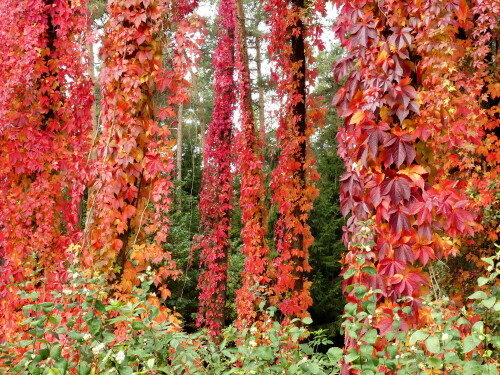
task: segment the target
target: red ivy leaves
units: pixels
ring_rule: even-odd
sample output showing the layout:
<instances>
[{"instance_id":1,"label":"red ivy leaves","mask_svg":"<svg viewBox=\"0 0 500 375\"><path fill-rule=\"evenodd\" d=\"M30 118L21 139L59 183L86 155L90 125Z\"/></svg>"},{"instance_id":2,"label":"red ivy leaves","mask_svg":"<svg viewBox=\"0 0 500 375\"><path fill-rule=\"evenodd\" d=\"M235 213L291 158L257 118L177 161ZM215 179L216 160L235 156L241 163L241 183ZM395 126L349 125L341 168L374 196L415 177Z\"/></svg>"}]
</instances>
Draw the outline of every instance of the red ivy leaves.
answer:
<instances>
[{"instance_id":1,"label":"red ivy leaves","mask_svg":"<svg viewBox=\"0 0 500 375\"><path fill-rule=\"evenodd\" d=\"M455 147L469 143L469 147L476 147L481 130L476 118L481 118L478 97L469 94L473 89L461 74L454 43L446 53L441 47L444 36L436 31L443 25L447 25L446 38L457 41L458 26L465 16L456 4L445 7L430 1L410 4L402 1L393 1L389 4L367 2L337 3L342 9L335 29L347 51L347 56L334 66L336 77L345 76L351 61L356 61L356 69L350 72L344 86L337 94L334 100L340 114L347 118L339 134L339 154L345 159L348 170L342 179L341 196L341 212L349 217L344 238L350 251L345 257L345 266L358 269L355 256L364 250L355 246L354 236L359 230L359 221L373 220L373 240L376 244L366 256L366 265L377 269L376 277L350 277L345 285L357 282L382 290L381 305L385 298L395 300L404 296L418 298L426 281L422 268L414 268L415 261L425 265L432 259L444 257L456 252L460 236L473 234L478 227L469 211L470 203L454 181L447 180L446 172L431 158L437 154L442 157ZM418 321L418 303L413 303L414 313L406 318L406 324ZM463 126L463 117L475 124L470 130ZM348 295L354 301L359 302L352 291ZM353 341L347 340L347 347L358 345ZM455 243L444 239L451 235ZM388 325L379 328L384 332Z\"/></svg>"},{"instance_id":2,"label":"red ivy leaves","mask_svg":"<svg viewBox=\"0 0 500 375\"><path fill-rule=\"evenodd\" d=\"M266 315L260 312L262 303L267 304L270 290L270 270L269 249L266 240L267 222L267 211L265 207L266 192L265 188L264 161L264 156L262 152L262 139L256 129L253 113L250 77L242 1L234 2L235 8L235 26L236 34L235 43L236 67L238 74L238 94L241 111L240 117L241 129L237 136L236 147L238 156L237 163L241 176L240 203L243 226L241 233L243 244L242 251L246 256L244 268L242 275L242 287L236 292L237 314L236 325L240 328L247 327L256 322L264 320Z\"/></svg>"},{"instance_id":3,"label":"red ivy leaves","mask_svg":"<svg viewBox=\"0 0 500 375\"><path fill-rule=\"evenodd\" d=\"M2 61L0 65L0 79L2 86L0 93L0 172L0 308L0 325L4 328L0 334L0 341L11 335L16 328L20 304L16 286L6 286L23 281L29 281L36 273L45 278L44 286L50 290L59 290L65 281L64 264L75 255L66 251L69 245L79 240L81 233L79 226L80 204L87 179L86 156L89 149L89 140L86 136L91 128L92 85L86 73L83 35L88 31L88 17L85 0L77 5L70 1L31 0L27 9L25 2L5 0L0 3L0 47L2 51Z\"/></svg>"},{"instance_id":4,"label":"red ivy leaves","mask_svg":"<svg viewBox=\"0 0 500 375\"><path fill-rule=\"evenodd\" d=\"M312 303L309 291L310 282L307 281L307 274L310 270L308 249L313 240L307 221L317 191L312 182L316 178L317 174L313 167L314 162L309 149L309 138L313 131L313 125L306 114L313 112L311 106L313 102L308 98L306 83L312 84L313 71L307 68L310 50L309 42L314 43L306 38L310 17L306 16L304 0L267 0L264 7L269 12L270 38L269 50L273 67L272 77L277 84L277 93L282 109L279 113L279 125L276 135L280 151L277 166L272 174L271 188L273 189L272 200L277 206L280 215L276 225L276 245L279 256L274 261L276 272L276 284L273 299L287 318L296 317L303 317L307 315L307 309ZM320 5L314 8L321 11L324 7ZM324 1L315 2L324 5Z\"/></svg>"},{"instance_id":5,"label":"red ivy leaves","mask_svg":"<svg viewBox=\"0 0 500 375\"><path fill-rule=\"evenodd\" d=\"M93 194L89 200L89 215L88 236L83 256L83 265L107 273L109 281L116 283L116 290L126 295L139 283L137 275L149 265L156 265L158 275L177 277L178 272L169 254L164 252L161 245L166 239L168 228L167 215L171 201L170 193L172 185L170 178L172 149L169 140L169 130L155 121L155 109L153 101L157 79L163 74L160 44L157 37L162 14L166 9L167 1L134 1L121 0L108 2L109 20L106 25L101 54L104 66L100 79L102 91L102 121L103 129L98 148L98 161L95 166ZM168 295L168 291L161 285L162 295ZM154 241L146 245L146 237Z\"/></svg>"},{"instance_id":6,"label":"red ivy leaves","mask_svg":"<svg viewBox=\"0 0 500 375\"><path fill-rule=\"evenodd\" d=\"M219 336L224 323L225 299L226 295L228 258L230 246L229 235L231 224L231 215L233 207L233 194L231 166L233 155L233 127L232 123L235 101L235 84L233 77L235 63L234 58L234 1L222 1L219 7L218 16L219 27L217 32L218 44L213 56L214 72L215 103L211 122L208 129L204 153L204 167L202 179L202 189L199 202L201 235L198 239L198 246L201 250L200 263L203 269L198 281L198 287L201 291L199 297L200 306L196 325L208 328L211 336Z\"/></svg>"}]
</instances>

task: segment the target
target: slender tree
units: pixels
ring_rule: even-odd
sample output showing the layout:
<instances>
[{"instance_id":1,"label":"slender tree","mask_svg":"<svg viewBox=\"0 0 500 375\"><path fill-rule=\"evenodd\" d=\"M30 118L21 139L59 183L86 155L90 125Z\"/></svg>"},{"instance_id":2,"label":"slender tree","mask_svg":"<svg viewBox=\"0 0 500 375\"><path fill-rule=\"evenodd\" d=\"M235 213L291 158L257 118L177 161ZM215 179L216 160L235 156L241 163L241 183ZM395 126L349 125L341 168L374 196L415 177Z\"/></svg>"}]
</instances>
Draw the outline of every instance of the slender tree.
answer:
<instances>
[{"instance_id":1,"label":"slender tree","mask_svg":"<svg viewBox=\"0 0 500 375\"><path fill-rule=\"evenodd\" d=\"M242 288L237 291L237 325L241 327L248 326L262 318L259 312L262 303L268 305L270 279L269 270L270 262L269 258L270 252L266 241L267 223L267 212L265 208L265 201L266 191L264 186L265 176L263 170L264 163L262 149L262 140L256 128L253 111L251 83L247 47L245 21L242 0L235 0L236 32L236 66L238 73L238 95L241 111L240 115L241 129L237 137L238 165L241 177L240 205L242 212L243 227L241 233L243 244L242 252L246 255L244 270L242 274Z\"/></svg>"},{"instance_id":2,"label":"slender tree","mask_svg":"<svg viewBox=\"0 0 500 375\"><path fill-rule=\"evenodd\" d=\"M200 260L203 270L199 278L198 287L200 291L199 301L200 305L197 321L197 325L209 328L210 335L218 337L224 325L227 282L228 260L230 245L229 236L231 224L231 213L233 209L233 194L231 165L233 156L233 115L235 102L234 63L234 4L232 0L227 0L220 3L218 14L218 44L213 56L215 100L211 123L208 128L204 152L204 167L202 181L203 187L201 193L199 206L200 212L200 227L202 234L198 240L201 251Z\"/></svg>"},{"instance_id":3,"label":"slender tree","mask_svg":"<svg viewBox=\"0 0 500 375\"><path fill-rule=\"evenodd\" d=\"M307 28L305 24L306 12L304 0L273 0L266 3L266 9L270 15L270 44L269 49L273 66L273 79L277 84L278 101L280 102L279 125L276 135L279 147L278 164L272 174L272 200L277 206L279 215L275 233L278 256L274 261L276 269L275 301L284 315L289 318L307 316L307 309L312 303L309 291L310 283L307 279L307 274L311 269L308 260L309 254L308 250L313 240L307 221L317 191L312 182L318 176L313 166L314 162L310 152L309 139L313 131L307 108L307 86L310 72L306 66L309 48L305 41Z\"/></svg>"}]
</instances>

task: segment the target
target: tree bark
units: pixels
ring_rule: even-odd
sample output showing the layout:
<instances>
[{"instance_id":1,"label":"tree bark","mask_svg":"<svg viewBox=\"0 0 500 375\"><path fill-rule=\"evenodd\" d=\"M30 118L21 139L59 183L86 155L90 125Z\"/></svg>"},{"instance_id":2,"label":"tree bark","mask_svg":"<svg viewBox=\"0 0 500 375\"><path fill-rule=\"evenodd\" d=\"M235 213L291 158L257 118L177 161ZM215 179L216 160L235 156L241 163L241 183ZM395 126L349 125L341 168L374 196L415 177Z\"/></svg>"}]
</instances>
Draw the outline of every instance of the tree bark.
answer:
<instances>
[{"instance_id":1,"label":"tree bark","mask_svg":"<svg viewBox=\"0 0 500 375\"><path fill-rule=\"evenodd\" d=\"M247 82L245 82L245 92L242 99L242 105L247 113L251 114L253 113L253 109L251 93L252 93L250 79L250 74L248 53L246 29L245 26L245 19L243 7L242 0L235 0L236 20L236 37L239 44L239 51L236 51L239 53L242 65L243 74ZM252 115L248 120L254 122Z\"/></svg>"},{"instance_id":2,"label":"tree bark","mask_svg":"<svg viewBox=\"0 0 500 375\"><path fill-rule=\"evenodd\" d=\"M178 181L182 181L182 152L183 140L182 136L183 136L182 132L183 122L183 104L181 103L178 108L178 116L177 121L178 119L177 130L177 139L176 162L177 172L176 179Z\"/></svg>"},{"instance_id":3,"label":"tree bark","mask_svg":"<svg viewBox=\"0 0 500 375\"><path fill-rule=\"evenodd\" d=\"M262 63L261 53L260 36L256 34L255 40L256 54L257 76L258 99L259 103L259 123L261 132L264 132L265 126L265 112L264 93L262 73L261 65Z\"/></svg>"},{"instance_id":4,"label":"tree bark","mask_svg":"<svg viewBox=\"0 0 500 375\"><path fill-rule=\"evenodd\" d=\"M296 24L292 27L295 32L291 32L291 40L292 52L291 59L294 66L297 64L298 67L293 76L293 81L297 86L296 93L302 100L296 102L293 108L293 118L295 118L295 126L297 130L297 137L301 140L299 144L300 149L297 155L297 160L303 167L307 158L306 129L306 63L304 37L305 29L301 18L297 18ZM302 266L303 262L303 257L294 256L292 259L295 264L294 275L297 278L295 284L295 291L299 292L303 289L306 276ZM292 245L292 249L304 250L304 235L302 233L295 235ZM302 166L298 172L299 182L301 188L306 189L307 183L305 170ZM294 211L294 216L296 216L304 227L308 224L302 219L303 215L300 207L296 205ZM292 0L292 6L298 8L297 12L301 14L304 7L304 0Z\"/></svg>"}]
</instances>

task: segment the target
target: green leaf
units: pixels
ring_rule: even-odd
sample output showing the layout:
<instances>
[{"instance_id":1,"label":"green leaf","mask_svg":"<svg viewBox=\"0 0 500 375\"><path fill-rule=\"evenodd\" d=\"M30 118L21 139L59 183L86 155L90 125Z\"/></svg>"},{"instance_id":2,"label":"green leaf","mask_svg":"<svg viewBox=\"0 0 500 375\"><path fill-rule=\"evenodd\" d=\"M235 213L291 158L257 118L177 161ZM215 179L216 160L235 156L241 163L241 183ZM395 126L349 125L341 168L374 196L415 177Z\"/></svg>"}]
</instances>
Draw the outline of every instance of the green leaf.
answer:
<instances>
[{"instance_id":1,"label":"green leaf","mask_svg":"<svg viewBox=\"0 0 500 375\"><path fill-rule=\"evenodd\" d=\"M83 342L83 334L82 334L79 332L74 331L70 331L68 334L72 339L79 342Z\"/></svg>"},{"instance_id":2,"label":"green leaf","mask_svg":"<svg viewBox=\"0 0 500 375\"><path fill-rule=\"evenodd\" d=\"M125 365L123 365L119 367L119 374L122 375L133 375L134 372L133 369Z\"/></svg>"},{"instance_id":3,"label":"green leaf","mask_svg":"<svg viewBox=\"0 0 500 375\"><path fill-rule=\"evenodd\" d=\"M371 267L366 266L368 267L362 267L362 272L366 273L370 275L376 275L377 272L375 268Z\"/></svg>"},{"instance_id":4,"label":"green leaf","mask_svg":"<svg viewBox=\"0 0 500 375\"><path fill-rule=\"evenodd\" d=\"M464 375L475 375L482 374L481 370L482 366L481 366L475 361L466 361L464 365Z\"/></svg>"},{"instance_id":5,"label":"green leaf","mask_svg":"<svg viewBox=\"0 0 500 375\"><path fill-rule=\"evenodd\" d=\"M480 277L478 279L478 286L482 286L488 283L489 281L489 279L488 278Z\"/></svg>"},{"instance_id":6,"label":"green leaf","mask_svg":"<svg viewBox=\"0 0 500 375\"><path fill-rule=\"evenodd\" d=\"M61 347L59 344L55 344L50 351L50 357L55 360L59 359L61 355Z\"/></svg>"},{"instance_id":7,"label":"green leaf","mask_svg":"<svg viewBox=\"0 0 500 375\"><path fill-rule=\"evenodd\" d=\"M474 336L469 336L465 338L464 343L464 353L467 353L471 351L477 347L481 342L482 341L478 338Z\"/></svg>"},{"instance_id":8,"label":"green leaf","mask_svg":"<svg viewBox=\"0 0 500 375\"><path fill-rule=\"evenodd\" d=\"M367 290L366 286L362 285L361 285L354 288L354 293L357 299L359 300L363 299L363 298L366 294Z\"/></svg>"},{"instance_id":9,"label":"green leaf","mask_svg":"<svg viewBox=\"0 0 500 375\"><path fill-rule=\"evenodd\" d=\"M375 343L377 339L377 330L373 329L372 329L368 331L363 335L362 340L363 340L370 344L375 344Z\"/></svg>"},{"instance_id":10,"label":"green leaf","mask_svg":"<svg viewBox=\"0 0 500 375\"><path fill-rule=\"evenodd\" d=\"M113 334L109 332L104 332L102 342L107 343L105 344L113 342L116 338L117 337Z\"/></svg>"},{"instance_id":11,"label":"green leaf","mask_svg":"<svg viewBox=\"0 0 500 375\"><path fill-rule=\"evenodd\" d=\"M62 357L58 359L55 362L54 366L61 371L61 374L65 374L67 370L68 366L68 362L66 358Z\"/></svg>"},{"instance_id":12,"label":"green leaf","mask_svg":"<svg viewBox=\"0 0 500 375\"><path fill-rule=\"evenodd\" d=\"M340 361L343 355L343 351L342 349L337 347L332 347L334 348L330 348L327 352L328 357L332 362L336 362Z\"/></svg>"},{"instance_id":13,"label":"green leaf","mask_svg":"<svg viewBox=\"0 0 500 375\"><path fill-rule=\"evenodd\" d=\"M450 364L448 363L455 364L453 363L458 363L460 360L456 352L450 351L449 351L445 353L444 357L445 363Z\"/></svg>"},{"instance_id":14,"label":"green leaf","mask_svg":"<svg viewBox=\"0 0 500 375\"><path fill-rule=\"evenodd\" d=\"M96 300L95 303L95 307L97 311L105 313L104 312L106 311L106 307L104 303L102 301L98 300Z\"/></svg>"},{"instance_id":15,"label":"green leaf","mask_svg":"<svg viewBox=\"0 0 500 375\"><path fill-rule=\"evenodd\" d=\"M160 311L158 307L156 306L151 306L150 309L150 317L153 321L157 316L158 318Z\"/></svg>"},{"instance_id":16,"label":"green leaf","mask_svg":"<svg viewBox=\"0 0 500 375\"><path fill-rule=\"evenodd\" d=\"M86 362L80 362L80 363L76 368L78 375L89 375L90 373L90 365Z\"/></svg>"},{"instance_id":17,"label":"green leaf","mask_svg":"<svg viewBox=\"0 0 500 375\"><path fill-rule=\"evenodd\" d=\"M344 279L348 279L354 275L357 271L355 268L350 268L344 273L343 277Z\"/></svg>"},{"instance_id":18,"label":"green leaf","mask_svg":"<svg viewBox=\"0 0 500 375\"><path fill-rule=\"evenodd\" d=\"M429 333L420 329L412 334L409 341L410 345L414 345L417 341L422 341L428 338L429 337Z\"/></svg>"},{"instance_id":19,"label":"green leaf","mask_svg":"<svg viewBox=\"0 0 500 375\"><path fill-rule=\"evenodd\" d=\"M44 348L39 350L38 355L40 356L41 360L44 360L48 358L50 353L50 350L48 348Z\"/></svg>"},{"instance_id":20,"label":"green leaf","mask_svg":"<svg viewBox=\"0 0 500 375\"><path fill-rule=\"evenodd\" d=\"M360 348L360 352L363 357L365 358L369 358L373 357L373 346L368 344L362 344Z\"/></svg>"},{"instance_id":21,"label":"green leaf","mask_svg":"<svg viewBox=\"0 0 500 375\"><path fill-rule=\"evenodd\" d=\"M494 262L492 258L487 258L483 257L482 259L481 257L481 260L490 265L494 267Z\"/></svg>"},{"instance_id":22,"label":"green leaf","mask_svg":"<svg viewBox=\"0 0 500 375\"><path fill-rule=\"evenodd\" d=\"M487 299L488 297L485 292L481 291L477 291L468 297L470 299Z\"/></svg>"},{"instance_id":23,"label":"green leaf","mask_svg":"<svg viewBox=\"0 0 500 375\"><path fill-rule=\"evenodd\" d=\"M94 336L95 336L100 332L101 328L101 321L96 319L93 319L88 322L88 324L90 333Z\"/></svg>"},{"instance_id":24,"label":"green leaf","mask_svg":"<svg viewBox=\"0 0 500 375\"><path fill-rule=\"evenodd\" d=\"M395 356L399 354L398 348L396 346L392 346L392 345L386 348L387 353L389 354L390 358L394 358Z\"/></svg>"},{"instance_id":25,"label":"green leaf","mask_svg":"<svg viewBox=\"0 0 500 375\"><path fill-rule=\"evenodd\" d=\"M132 322L132 328L135 330L142 330L146 328L145 324L141 321L136 321Z\"/></svg>"},{"instance_id":26,"label":"green leaf","mask_svg":"<svg viewBox=\"0 0 500 375\"><path fill-rule=\"evenodd\" d=\"M58 316L51 315L48 319L50 323L53 323L51 324L58 326L62 318L60 317L62 316Z\"/></svg>"},{"instance_id":27,"label":"green leaf","mask_svg":"<svg viewBox=\"0 0 500 375\"><path fill-rule=\"evenodd\" d=\"M493 296L489 298L481 301L481 304L487 308L489 309L493 307L496 301L496 297L494 296Z\"/></svg>"},{"instance_id":28,"label":"green leaf","mask_svg":"<svg viewBox=\"0 0 500 375\"><path fill-rule=\"evenodd\" d=\"M302 322L307 325L313 324L311 323L313 322L312 318L308 317L304 317L306 318L302 319Z\"/></svg>"},{"instance_id":29,"label":"green leaf","mask_svg":"<svg viewBox=\"0 0 500 375\"><path fill-rule=\"evenodd\" d=\"M345 360L347 363L352 362L359 358L359 354L355 351L354 351L349 354L346 355Z\"/></svg>"},{"instance_id":30,"label":"green leaf","mask_svg":"<svg viewBox=\"0 0 500 375\"><path fill-rule=\"evenodd\" d=\"M433 368L438 368L442 367L442 363L441 359L432 357L428 358L427 359L427 363Z\"/></svg>"},{"instance_id":31,"label":"green leaf","mask_svg":"<svg viewBox=\"0 0 500 375\"><path fill-rule=\"evenodd\" d=\"M300 368L308 374L315 374L313 375L319 374L320 370L319 366L315 363L302 363L301 365L300 363Z\"/></svg>"},{"instance_id":32,"label":"green leaf","mask_svg":"<svg viewBox=\"0 0 500 375\"><path fill-rule=\"evenodd\" d=\"M433 336L426 338L425 344L428 351L432 353L438 353L440 350L440 343L438 338L434 336Z\"/></svg>"},{"instance_id":33,"label":"green leaf","mask_svg":"<svg viewBox=\"0 0 500 375\"><path fill-rule=\"evenodd\" d=\"M177 339L173 338L170 343L170 346L175 349L179 346L179 341Z\"/></svg>"},{"instance_id":34,"label":"green leaf","mask_svg":"<svg viewBox=\"0 0 500 375\"><path fill-rule=\"evenodd\" d=\"M357 310L357 304L350 302L345 305L345 310L346 314L352 315L351 316L356 314Z\"/></svg>"},{"instance_id":35,"label":"green leaf","mask_svg":"<svg viewBox=\"0 0 500 375\"><path fill-rule=\"evenodd\" d=\"M267 346L268 347L261 347L256 350L256 353L255 353L257 357L267 362L272 361L274 358L274 353L271 347Z\"/></svg>"}]
</instances>

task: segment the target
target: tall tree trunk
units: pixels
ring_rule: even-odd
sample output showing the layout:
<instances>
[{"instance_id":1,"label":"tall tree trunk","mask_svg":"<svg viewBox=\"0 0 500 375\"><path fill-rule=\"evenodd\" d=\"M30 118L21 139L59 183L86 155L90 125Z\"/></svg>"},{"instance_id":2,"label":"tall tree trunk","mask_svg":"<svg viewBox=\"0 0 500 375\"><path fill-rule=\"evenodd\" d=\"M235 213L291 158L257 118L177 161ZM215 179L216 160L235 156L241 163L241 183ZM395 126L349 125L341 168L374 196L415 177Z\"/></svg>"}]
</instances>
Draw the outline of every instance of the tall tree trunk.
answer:
<instances>
[{"instance_id":1,"label":"tall tree trunk","mask_svg":"<svg viewBox=\"0 0 500 375\"><path fill-rule=\"evenodd\" d=\"M200 122L200 144L201 152L203 153L205 145L205 139L206 125L204 119L204 109L201 102L201 97L198 86L197 80L195 77L192 84L193 92L193 96L195 103L198 115L198 119Z\"/></svg>"},{"instance_id":2,"label":"tall tree trunk","mask_svg":"<svg viewBox=\"0 0 500 375\"><path fill-rule=\"evenodd\" d=\"M296 23L291 31L291 38L292 54L291 56L292 66L299 66L293 73L293 81L296 86L296 94L300 100L294 100L295 104L292 107L292 115L295 119L296 137L300 139L298 152L295 159L301 164L301 168L297 171L299 186L299 190L306 189L307 183L305 169L305 164L307 155L306 114L306 63L304 39L304 35L305 31L302 19L299 16ZM293 256L292 261L295 265L293 274L296 279L294 291L300 293L304 286L304 282L307 278L303 265L304 257L300 256ZM292 242L292 249L304 250L304 235L302 232L297 234ZM298 205L294 206L293 216L298 219L303 227L307 226L306 219L303 215L302 208ZM304 0L292 0L293 6L297 8L297 11L300 15L304 9Z\"/></svg>"},{"instance_id":3,"label":"tall tree trunk","mask_svg":"<svg viewBox=\"0 0 500 375\"><path fill-rule=\"evenodd\" d=\"M239 56L241 65L240 70L243 77L239 78L244 80L244 91L240 94L242 102L243 111L250 115L246 120L249 124L251 122L254 128L254 123L252 99L251 95L252 89L250 79L249 59L248 55L247 36L245 24L245 18L242 0L235 0L236 20L236 34L237 42L239 47L237 52Z\"/></svg>"},{"instance_id":4,"label":"tall tree trunk","mask_svg":"<svg viewBox=\"0 0 500 375\"><path fill-rule=\"evenodd\" d=\"M270 13L271 36L269 43L274 72L273 76L276 81L278 100L282 104L276 136L280 151L277 165L272 174L271 188L273 189L272 200L277 206L279 216L276 224L275 233L278 256L273 262L276 269L276 281L273 299L279 305L282 312L287 318L302 318L308 315L307 309L312 305L309 289L311 283L307 281L307 274L311 269L308 261L309 255L309 248L313 240L307 221L312 207L312 201L317 195L317 190L312 183L315 171L309 149L309 138L313 131L312 124L307 123L306 102L306 48L304 40L306 29L303 20L306 15L304 7L304 0L289 0L280 2L268 1L267 9Z\"/></svg>"},{"instance_id":5,"label":"tall tree trunk","mask_svg":"<svg viewBox=\"0 0 500 375\"><path fill-rule=\"evenodd\" d=\"M231 170L233 159L233 121L234 107L236 100L234 78L234 5L232 0L227 0L220 3L218 17L219 26L217 31L218 43L213 57L214 73L214 89L215 93L214 108L206 139L207 144L204 150L204 166L199 206L200 214L200 230L202 234L197 240L198 246L201 250L200 263L203 269L198 281L198 287L201 291L199 298L200 306L196 325L208 328L210 336L218 343L221 339L221 331L224 326L229 252L231 247L230 240L231 218L233 207L233 178Z\"/></svg>"},{"instance_id":6,"label":"tall tree trunk","mask_svg":"<svg viewBox=\"0 0 500 375\"><path fill-rule=\"evenodd\" d=\"M264 94L264 90L263 86L264 84L262 76L262 61L261 52L260 35L257 34L255 37L256 55L257 75L258 101L259 101L259 123L261 131L264 132L265 130L265 109Z\"/></svg>"},{"instance_id":7,"label":"tall tree trunk","mask_svg":"<svg viewBox=\"0 0 500 375\"><path fill-rule=\"evenodd\" d=\"M98 149L98 166L95 171L96 188L93 203L95 207L89 227L90 244L83 249L84 265L106 274L110 282L115 282L117 291L128 294L136 281L136 274L148 265L156 263L151 254L160 249L166 237L166 225L156 211L159 206L165 211L169 208L166 197L170 186L168 171L171 167L170 160L165 160L170 150L164 145L160 130L155 121L155 105L153 101L156 90L155 83L162 65L161 47L157 32L159 23L154 17L139 22L133 21L138 13L154 14L160 10L158 3L139 2L130 6L126 0L108 0L109 19L105 27L101 57L103 64L101 83L102 132ZM154 240L147 242L148 249L143 251L140 263L131 261L130 257L136 250L136 242L145 240L144 226L150 225L148 236ZM132 36L139 32L144 33L145 38L140 42ZM144 49L151 51L150 56L144 59L140 52ZM150 202L156 203L154 211L147 208ZM120 75L114 74L117 66L121 66Z\"/></svg>"},{"instance_id":8,"label":"tall tree trunk","mask_svg":"<svg viewBox=\"0 0 500 375\"><path fill-rule=\"evenodd\" d=\"M183 126L183 105L184 104L180 103L178 108L177 127L177 138L176 161L176 165L177 171L176 180L180 182L182 179L182 156L183 138L183 134L182 130Z\"/></svg>"},{"instance_id":9,"label":"tall tree trunk","mask_svg":"<svg viewBox=\"0 0 500 375\"><path fill-rule=\"evenodd\" d=\"M242 287L237 292L237 319L236 324L241 328L251 325L254 321L265 320L258 309L262 302L268 304L267 295L269 283L269 249L265 238L267 230L267 213L265 207L265 201L266 191L264 185L265 178L263 170L262 140L255 127L251 94L251 86L246 37L245 21L242 0L235 0L236 16L236 56L239 80L238 84L239 98L241 105L241 131L237 138L238 158L238 165L241 175L241 187L240 206L242 210L242 219L244 223L241 234L243 241L242 251L247 257L245 261L245 268L242 274Z\"/></svg>"}]
</instances>

